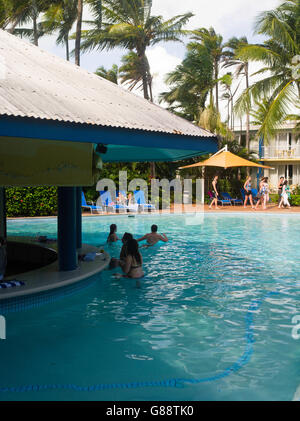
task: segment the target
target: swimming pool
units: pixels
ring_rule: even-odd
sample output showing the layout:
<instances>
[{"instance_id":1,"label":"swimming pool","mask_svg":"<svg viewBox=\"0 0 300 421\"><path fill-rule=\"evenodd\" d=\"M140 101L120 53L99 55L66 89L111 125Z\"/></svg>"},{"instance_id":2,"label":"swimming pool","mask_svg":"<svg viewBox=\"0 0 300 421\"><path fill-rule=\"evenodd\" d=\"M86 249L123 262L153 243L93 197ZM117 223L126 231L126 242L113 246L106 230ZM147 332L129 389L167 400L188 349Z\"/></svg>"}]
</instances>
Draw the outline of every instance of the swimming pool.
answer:
<instances>
[{"instance_id":1,"label":"swimming pool","mask_svg":"<svg viewBox=\"0 0 300 421\"><path fill-rule=\"evenodd\" d=\"M83 218L83 241L96 245L104 244L110 223L117 223L119 236L126 231L138 236L148 232L152 223L156 223L161 231L168 235L171 241L142 251L147 274L140 289L135 288L135 281L128 279L117 280L112 277L114 271L105 271L95 276L89 287L69 297L20 313L11 313L6 316L7 340L0 340L0 400L291 400L300 382L300 341L292 338L292 317L300 313L300 219L298 215L234 214L211 213L201 217L177 215L106 216ZM56 219L8 220L8 234L34 235L38 233L53 236L56 232ZM120 245L105 246L111 255L117 257Z\"/></svg>"}]
</instances>

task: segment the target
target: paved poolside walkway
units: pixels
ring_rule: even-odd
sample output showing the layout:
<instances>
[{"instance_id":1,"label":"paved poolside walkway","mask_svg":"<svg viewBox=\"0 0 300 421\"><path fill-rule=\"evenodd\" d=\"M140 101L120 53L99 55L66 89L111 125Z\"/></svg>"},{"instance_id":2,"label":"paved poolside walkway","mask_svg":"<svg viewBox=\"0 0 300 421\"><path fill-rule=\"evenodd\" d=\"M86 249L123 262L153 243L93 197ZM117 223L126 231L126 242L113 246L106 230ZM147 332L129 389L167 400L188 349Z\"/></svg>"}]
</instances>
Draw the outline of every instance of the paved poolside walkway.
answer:
<instances>
[{"instance_id":1,"label":"paved poolside walkway","mask_svg":"<svg viewBox=\"0 0 300 421\"><path fill-rule=\"evenodd\" d=\"M224 212L228 213L232 212L253 213L274 213L283 214L296 213L300 214L300 207L282 208L280 210L276 204L269 204L266 210L264 211L260 205L257 210L253 209L249 206L245 208L242 206L220 206L219 210L213 209L209 209L209 205L199 206L193 205L175 206L177 207L171 206L171 210L164 210L154 211L150 214L159 214L171 213L175 214L184 213L204 212L213 213ZM111 213L109 212L97 214L93 214L85 212L84 211L83 216L91 216L120 215L117 213ZM149 214L148 212L142 212L138 214ZM135 215L135 212L130 214Z\"/></svg>"}]
</instances>

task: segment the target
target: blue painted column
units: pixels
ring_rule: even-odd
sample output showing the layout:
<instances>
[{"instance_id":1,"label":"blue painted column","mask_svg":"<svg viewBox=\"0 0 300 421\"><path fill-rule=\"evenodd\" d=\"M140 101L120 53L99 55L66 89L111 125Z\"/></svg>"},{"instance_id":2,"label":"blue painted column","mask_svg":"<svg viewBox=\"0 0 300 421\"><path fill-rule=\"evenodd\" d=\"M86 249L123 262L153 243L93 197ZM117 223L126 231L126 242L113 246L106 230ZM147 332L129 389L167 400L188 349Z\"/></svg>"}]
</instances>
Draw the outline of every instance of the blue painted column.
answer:
<instances>
[{"instance_id":1,"label":"blue painted column","mask_svg":"<svg viewBox=\"0 0 300 421\"><path fill-rule=\"evenodd\" d=\"M263 150L262 150L264 143L264 138L262 135L259 139L259 161L262 165L262 158ZM259 189L259 182L262 175L262 168L259 168L257 175L257 189Z\"/></svg>"},{"instance_id":2,"label":"blue painted column","mask_svg":"<svg viewBox=\"0 0 300 421\"><path fill-rule=\"evenodd\" d=\"M77 249L82 247L82 209L81 205L82 201L82 187L76 187L76 245Z\"/></svg>"},{"instance_id":3,"label":"blue painted column","mask_svg":"<svg viewBox=\"0 0 300 421\"><path fill-rule=\"evenodd\" d=\"M7 234L6 217L6 204L5 193L5 189L4 187L0 187L0 237L2 237L6 238Z\"/></svg>"},{"instance_id":4,"label":"blue painted column","mask_svg":"<svg viewBox=\"0 0 300 421\"><path fill-rule=\"evenodd\" d=\"M75 270L77 266L76 237L76 187L59 187L58 190L58 248L59 270L62 271L66 271Z\"/></svg>"}]
</instances>

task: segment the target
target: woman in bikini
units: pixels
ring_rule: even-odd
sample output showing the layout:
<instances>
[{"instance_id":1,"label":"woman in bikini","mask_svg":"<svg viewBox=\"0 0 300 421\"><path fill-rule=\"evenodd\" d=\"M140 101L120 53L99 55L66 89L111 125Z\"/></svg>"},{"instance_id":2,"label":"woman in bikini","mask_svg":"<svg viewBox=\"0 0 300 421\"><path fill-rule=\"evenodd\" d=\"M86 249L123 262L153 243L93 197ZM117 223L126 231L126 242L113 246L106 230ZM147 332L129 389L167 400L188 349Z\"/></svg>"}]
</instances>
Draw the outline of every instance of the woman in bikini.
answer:
<instances>
[{"instance_id":1,"label":"woman in bikini","mask_svg":"<svg viewBox=\"0 0 300 421\"><path fill-rule=\"evenodd\" d=\"M136 279L140 278L144 276L143 267L142 268L143 263L143 259L141 254L139 251L138 242L134 239L130 239L132 240L128 240L126 244L127 254L124 261L120 264L125 275L122 276Z\"/></svg>"},{"instance_id":2,"label":"woman in bikini","mask_svg":"<svg viewBox=\"0 0 300 421\"><path fill-rule=\"evenodd\" d=\"M218 198L219 194L217 190L217 188L218 176L216 175L213 180L212 185L212 192L214 197L209 207L209 209L212 209L212 207L215 203L215 209L221 209L217 206L218 202Z\"/></svg>"},{"instance_id":3,"label":"woman in bikini","mask_svg":"<svg viewBox=\"0 0 300 421\"><path fill-rule=\"evenodd\" d=\"M252 196L251 183L251 176L248 176L248 177L244 185L245 195L244 207L245 209L248 201L248 199L249 199L252 209L254 208Z\"/></svg>"}]
</instances>

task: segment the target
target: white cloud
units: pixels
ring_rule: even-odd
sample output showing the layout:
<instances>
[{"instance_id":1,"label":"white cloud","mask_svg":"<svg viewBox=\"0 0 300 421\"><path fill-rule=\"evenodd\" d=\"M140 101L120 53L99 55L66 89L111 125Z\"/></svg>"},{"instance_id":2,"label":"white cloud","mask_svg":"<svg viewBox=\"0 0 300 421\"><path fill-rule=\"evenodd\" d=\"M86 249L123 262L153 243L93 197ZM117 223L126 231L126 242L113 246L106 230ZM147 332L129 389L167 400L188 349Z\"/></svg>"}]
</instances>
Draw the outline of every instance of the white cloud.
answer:
<instances>
[{"instance_id":1,"label":"white cloud","mask_svg":"<svg viewBox=\"0 0 300 421\"><path fill-rule=\"evenodd\" d=\"M216 31L220 33L226 38L235 35L239 36L244 35L251 37L253 30L253 26L255 18L260 12L274 8L279 4L279 0L253 0L249 1L241 0L231 0L227 1L217 0L186 0L183 2L174 2L174 0L153 0L153 14L157 14L161 15L165 18L169 18L175 15L191 12L195 15L189 22L187 26L188 29L194 29L200 27L214 27Z\"/></svg>"},{"instance_id":2,"label":"white cloud","mask_svg":"<svg viewBox=\"0 0 300 421\"><path fill-rule=\"evenodd\" d=\"M166 19L170 18L176 15L183 14L190 11L195 15L191 19L187 25L186 29L193 29L201 27L214 27L217 33L221 34L226 42L231 36L247 36L249 42L257 42L260 38L253 35L253 29L255 18L260 12L272 9L278 6L280 0L230 0L226 2L221 0L186 0L183 2L178 2L174 0L153 0L152 14L157 15L161 15ZM185 52L184 44L169 42L171 43L163 43L147 49L147 54L151 68L151 72L154 76L153 85L154 98L157 103L158 95L164 90L168 89L164 82L167 73L171 72L180 63L184 56ZM122 56L127 51L118 49L107 51L92 51L82 55L81 61L81 65L90 71L94 72L97 67L102 65L109 69L114 63L119 64ZM55 36L40 39L40 43L41 47L58 55L64 57L64 48L55 46ZM221 105L222 114L225 119L227 114L226 107L226 102L222 100ZM244 86L244 81L242 81L239 93ZM135 93L142 95L141 91ZM184 42L189 42L187 38ZM71 45L73 48L73 41Z\"/></svg>"},{"instance_id":3,"label":"white cloud","mask_svg":"<svg viewBox=\"0 0 300 421\"><path fill-rule=\"evenodd\" d=\"M164 80L167 74L173 70L176 66L180 64L181 59L175 56L168 53L164 47L160 46L156 46L148 49L147 54L151 70L151 74L153 75L153 93L155 102L157 102L158 97L159 93L160 93L167 89Z\"/></svg>"}]
</instances>

